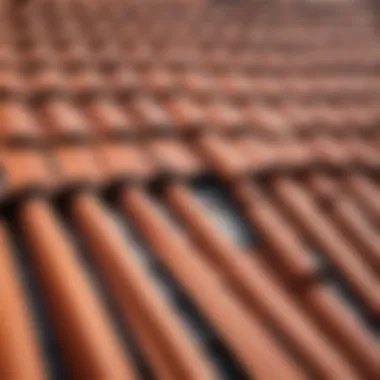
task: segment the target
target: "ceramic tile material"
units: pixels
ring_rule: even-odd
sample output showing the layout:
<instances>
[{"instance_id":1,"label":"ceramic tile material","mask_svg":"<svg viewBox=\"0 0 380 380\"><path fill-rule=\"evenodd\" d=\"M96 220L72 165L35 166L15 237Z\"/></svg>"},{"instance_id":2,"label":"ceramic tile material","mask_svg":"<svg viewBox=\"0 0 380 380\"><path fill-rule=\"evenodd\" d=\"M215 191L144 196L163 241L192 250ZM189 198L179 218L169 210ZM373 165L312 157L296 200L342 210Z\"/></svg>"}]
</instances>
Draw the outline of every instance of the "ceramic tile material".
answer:
<instances>
[{"instance_id":1,"label":"ceramic tile material","mask_svg":"<svg viewBox=\"0 0 380 380\"><path fill-rule=\"evenodd\" d=\"M0 380L138 380L248 380L380 380L380 111L379 9L372 1L263 1L151 0L146 2L121 0L9 0L0 3Z\"/></svg>"}]
</instances>

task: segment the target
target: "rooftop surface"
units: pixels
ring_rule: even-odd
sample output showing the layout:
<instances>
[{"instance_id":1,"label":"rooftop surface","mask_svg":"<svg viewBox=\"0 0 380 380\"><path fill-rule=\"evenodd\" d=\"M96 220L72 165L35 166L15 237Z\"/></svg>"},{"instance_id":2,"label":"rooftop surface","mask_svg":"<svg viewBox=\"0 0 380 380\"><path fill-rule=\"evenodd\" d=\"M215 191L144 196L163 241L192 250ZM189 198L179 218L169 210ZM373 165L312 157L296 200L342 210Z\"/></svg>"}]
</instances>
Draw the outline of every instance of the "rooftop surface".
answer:
<instances>
[{"instance_id":1,"label":"rooftop surface","mask_svg":"<svg viewBox=\"0 0 380 380\"><path fill-rule=\"evenodd\" d=\"M178 380L281 380L318 379L323 380L380 379L380 128L380 77L379 18L367 2L200 1L159 1L139 2L116 0L38 0L8 5L0 16L0 380L118 380L137 379Z\"/></svg>"}]
</instances>

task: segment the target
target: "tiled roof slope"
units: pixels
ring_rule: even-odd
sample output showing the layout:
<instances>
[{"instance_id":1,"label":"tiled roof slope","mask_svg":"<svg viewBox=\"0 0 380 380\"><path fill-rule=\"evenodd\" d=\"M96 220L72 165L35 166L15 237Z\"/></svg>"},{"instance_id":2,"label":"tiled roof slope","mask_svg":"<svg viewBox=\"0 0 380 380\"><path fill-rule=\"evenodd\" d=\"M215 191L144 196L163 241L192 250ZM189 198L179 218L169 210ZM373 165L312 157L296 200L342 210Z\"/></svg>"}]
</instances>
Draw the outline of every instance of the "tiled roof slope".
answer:
<instances>
[{"instance_id":1,"label":"tiled roof slope","mask_svg":"<svg viewBox=\"0 0 380 380\"><path fill-rule=\"evenodd\" d=\"M0 380L80 379L103 380L149 379L174 380L243 379L278 380L317 379L325 380L380 379L379 321L380 317L380 133L380 55L376 17L365 2L327 3L264 1L164 1L38 0L8 4L1 15L0 48L0 135L1 211L0 240Z\"/></svg>"}]
</instances>

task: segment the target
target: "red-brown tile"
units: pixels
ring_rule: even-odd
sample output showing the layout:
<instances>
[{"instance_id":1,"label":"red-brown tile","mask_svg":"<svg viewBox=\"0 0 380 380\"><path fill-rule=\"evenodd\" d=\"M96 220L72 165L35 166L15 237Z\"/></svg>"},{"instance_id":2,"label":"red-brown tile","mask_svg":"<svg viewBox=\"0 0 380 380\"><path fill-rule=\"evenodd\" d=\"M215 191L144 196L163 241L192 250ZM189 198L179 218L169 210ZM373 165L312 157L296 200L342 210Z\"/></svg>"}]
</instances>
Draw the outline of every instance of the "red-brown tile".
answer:
<instances>
[{"instance_id":1,"label":"red-brown tile","mask_svg":"<svg viewBox=\"0 0 380 380\"><path fill-rule=\"evenodd\" d=\"M89 277L84 271L79 262L74 249L68 237L63 231L52 210L44 200L38 199L31 199L20 206L18 213L18 221L25 240L28 245L28 253L33 265L37 271L44 295L48 301L49 312L59 337L59 343L71 376L82 378L89 376L94 379L100 379L104 377L115 379L131 379L135 378L132 367L128 358L123 351L120 341L112 329L109 318L102 306L89 281ZM83 360L77 361L79 355Z\"/></svg>"},{"instance_id":2,"label":"red-brown tile","mask_svg":"<svg viewBox=\"0 0 380 380\"><path fill-rule=\"evenodd\" d=\"M200 351L198 345L181 324L174 311L165 301L141 263L130 251L130 246L117 229L106 213L105 207L91 195L82 193L73 199L70 207L74 218L88 245L91 249L89 255L93 257L99 268L115 299L121 313L133 330L133 334L140 345L146 357L150 362L154 372L159 378L172 379L214 379L215 375L210 365ZM128 303L124 298L128 296Z\"/></svg>"},{"instance_id":3,"label":"red-brown tile","mask_svg":"<svg viewBox=\"0 0 380 380\"><path fill-rule=\"evenodd\" d=\"M299 228L304 231L308 238L322 250L323 254L327 256L331 264L335 265L339 271L368 308L371 313L378 315L380 308L380 301L376 290L379 284L370 267L366 265L345 238L339 234L324 216L318 210L312 200L302 188L288 178L277 178L273 180L272 188L275 194L295 221Z\"/></svg>"},{"instance_id":4,"label":"red-brown tile","mask_svg":"<svg viewBox=\"0 0 380 380\"><path fill-rule=\"evenodd\" d=\"M266 273L264 269L254 257L249 258L215 228L207 216L206 210L202 208L185 188L180 185L168 185L165 193L167 201L181 218L193 237L201 246L212 262L220 271L231 287L248 306L252 311L272 320L279 329L291 340L293 345L297 347L299 355L321 376L334 376L333 371L341 372L337 376L351 377L353 371L349 366L329 345L320 334L319 330L314 330L308 319L271 277ZM333 356L336 360L330 360Z\"/></svg>"},{"instance_id":5,"label":"red-brown tile","mask_svg":"<svg viewBox=\"0 0 380 380\"><path fill-rule=\"evenodd\" d=\"M156 175L156 171L155 166L147 157L144 150L133 142L128 144L124 143L111 142L109 143L104 143L98 146L97 151L99 155L99 160L103 164L102 168L104 171L108 181L113 182L124 181L147 181Z\"/></svg>"},{"instance_id":6,"label":"red-brown tile","mask_svg":"<svg viewBox=\"0 0 380 380\"><path fill-rule=\"evenodd\" d=\"M358 250L358 254L362 256L374 270L378 272L380 267L380 241L377 232L368 221L365 216L355 204L339 187L337 183L328 177L320 174L311 174L308 180L309 186L311 190L319 200L324 212L328 213L341 229L346 237L351 240Z\"/></svg>"},{"instance_id":7,"label":"red-brown tile","mask_svg":"<svg viewBox=\"0 0 380 380\"><path fill-rule=\"evenodd\" d=\"M87 116L89 124L93 127L95 132L101 137L105 137L118 138L132 136L136 133L136 129L131 118L128 117L128 112L123 112L123 108L109 98L96 97L92 100L84 103L80 110L83 110L83 114Z\"/></svg>"},{"instance_id":8,"label":"red-brown tile","mask_svg":"<svg viewBox=\"0 0 380 380\"><path fill-rule=\"evenodd\" d=\"M91 148L72 145L74 146L64 146L55 148L52 154L52 168L55 168L55 175L63 190L67 188L68 189L85 186L93 186L99 184L104 178L104 172L99 166L97 159L97 157Z\"/></svg>"},{"instance_id":9,"label":"red-brown tile","mask_svg":"<svg viewBox=\"0 0 380 380\"><path fill-rule=\"evenodd\" d=\"M42 135L41 130L39 130L37 122L32 113L23 103L13 100L2 100L0 103L0 118L2 125L0 135L0 139L6 143L24 143L26 144L38 141Z\"/></svg>"},{"instance_id":10,"label":"red-brown tile","mask_svg":"<svg viewBox=\"0 0 380 380\"><path fill-rule=\"evenodd\" d=\"M205 169L205 167L201 159L183 144L173 139L157 139L147 144L147 148L148 148L156 165L163 173L167 173L176 177L192 177L202 175Z\"/></svg>"},{"instance_id":11,"label":"red-brown tile","mask_svg":"<svg viewBox=\"0 0 380 380\"><path fill-rule=\"evenodd\" d=\"M3 378L26 380L40 380L47 379L47 370L43 361L43 357L40 343L37 338L35 328L30 311L28 309L29 304L26 299L25 290L20 283L21 276L14 260L14 252L12 252L6 228L2 223L0 229L0 272L1 304L4 308L1 320L0 329L2 338L0 341L0 373Z\"/></svg>"},{"instance_id":12,"label":"red-brown tile","mask_svg":"<svg viewBox=\"0 0 380 380\"><path fill-rule=\"evenodd\" d=\"M125 102L125 108L127 112L131 112L131 115L136 125L139 134L171 134L173 131L173 127L172 122L169 116L156 100L150 97L142 95L134 98Z\"/></svg>"},{"instance_id":13,"label":"red-brown tile","mask_svg":"<svg viewBox=\"0 0 380 380\"><path fill-rule=\"evenodd\" d=\"M35 106L40 124L42 130L46 131L52 138L61 141L70 141L88 139L91 135L90 125L74 105L66 99L57 97L59 98L52 98L43 100Z\"/></svg>"},{"instance_id":14,"label":"red-brown tile","mask_svg":"<svg viewBox=\"0 0 380 380\"><path fill-rule=\"evenodd\" d=\"M183 237L176 233L155 207L151 200L138 189L127 189L121 192L121 205L125 210L127 214L132 216L134 221L147 241L152 245L159 259L165 265L191 296L214 326L233 349L236 356L249 373L260 377L275 376L277 371L285 378L305 378L300 368L283 352L276 346L263 329L258 321L252 317L248 317L246 311L240 308L235 299L226 290L221 288L219 276L209 268L199 254ZM276 362L275 366L264 363L269 359L271 363ZM220 315L229 314L229 321ZM197 281L194 281L193 273L197 273ZM252 339L246 338L252 333Z\"/></svg>"},{"instance_id":15,"label":"red-brown tile","mask_svg":"<svg viewBox=\"0 0 380 380\"><path fill-rule=\"evenodd\" d=\"M163 105L168 113L172 121L173 125L173 130L181 134L192 134L198 132L207 127L207 118L202 111L202 108L198 106L196 102L190 98L185 96L174 96L166 100Z\"/></svg>"}]
</instances>

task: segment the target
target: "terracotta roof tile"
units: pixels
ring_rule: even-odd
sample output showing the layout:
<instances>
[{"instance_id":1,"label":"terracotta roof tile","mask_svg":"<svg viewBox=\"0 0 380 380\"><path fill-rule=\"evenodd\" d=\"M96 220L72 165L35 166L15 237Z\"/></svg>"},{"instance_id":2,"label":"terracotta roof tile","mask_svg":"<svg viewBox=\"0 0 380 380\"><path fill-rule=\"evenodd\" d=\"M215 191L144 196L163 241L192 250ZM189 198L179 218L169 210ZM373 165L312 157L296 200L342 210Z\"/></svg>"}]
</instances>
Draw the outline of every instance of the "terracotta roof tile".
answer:
<instances>
[{"instance_id":1,"label":"terracotta roof tile","mask_svg":"<svg viewBox=\"0 0 380 380\"><path fill-rule=\"evenodd\" d=\"M20 284L20 278L9 241L8 233L6 228L2 223L1 230L1 253L0 257L1 265L1 299L2 305L6 305L6 309L0 327L2 336L1 345L1 358L0 362L2 376L6 378L16 378L47 379L47 372L44 364L41 350L37 342L37 338L26 299ZM22 358L24 365L20 365L18 358ZM20 341L24 343L20 346Z\"/></svg>"},{"instance_id":2,"label":"terracotta roof tile","mask_svg":"<svg viewBox=\"0 0 380 380\"><path fill-rule=\"evenodd\" d=\"M235 4L189 0L152 0L147 2L112 0L28 1L3 4L0 19L0 255L0 378L5 380L80 379L261 379L349 379L372 380L380 378L379 323L380 319L379 276L380 270L379 101L380 93L377 15L359 2L282 2L242 1Z\"/></svg>"},{"instance_id":3,"label":"terracotta roof tile","mask_svg":"<svg viewBox=\"0 0 380 380\"><path fill-rule=\"evenodd\" d=\"M0 80L1 96L2 98L17 97L24 95L26 90L24 86L22 81L22 77L19 73L14 70L14 67L5 68L1 69L0 74Z\"/></svg>"},{"instance_id":4,"label":"terracotta roof tile","mask_svg":"<svg viewBox=\"0 0 380 380\"><path fill-rule=\"evenodd\" d=\"M39 120L46 132L52 136L52 139L73 140L82 139L86 137L90 131L87 126L86 120L73 104L65 99L53 98L48 98L35 106Z\"/></svg>"},{"instance_id":5,"label":"terracotta roof tile","mask_svg":"<svg viewBox=\"0 0 380 380\"><path fill-rule=\"evenodd\" d=\"M111 99L106 97L102 98L99 97L83 104L82 110L88 118L88 124L92 126L93 130L101 136L108 137L117 137L130 136L136 133L136 129L131 118L130 118L126 112L123 112L122 107Z\"/></svg>"},{"instance_id":6,"label":"terracotta roof tile","mask_svg":"<svg viewBox=\"0 0 380 380\"><path fill-rule=\"evenodd\" d=\"M352 199L343 193L338 184L328 177L320 174L312 174L309 179L310 187L315 194L325 211L332 215L332 218L341 229L345 236L349 238L357 248L357 253L361 255L371 266L377 273L380 260L380 256L378 240L379 238L375 228L368 221Z\"/></svg>"},{"instance_id":7,"label":"terracotta roof tile","mask_svg":"<svg viewBox=\"0 0 380 380\"><path fill-rule=\"evenodd\" d=\"M65 77L57 68L53 67L49 67L42 70L37 70L33 73L28 76L28 82L29 94L34 97L38 100L55 95L66 95L69 90L67 82L65 81Z\"/></svg>"},{"instance_id":8,"label":"terracotta roof tile","mask_svg":"<svg viewBox=\"0 0 380 380\"><path fill-rule=\"evenodd\" d=\"M28 249L33 266L36 268L43 292L48 301L50 314L53 318L61 344L62 353L66 358L72 376L99 378L106 376L113 378L134 378L133 371L117 337L112 329L109 319L102 307L84 272L81 268L72 245L62 230L51 208L43 199L32 199L23 203L18 212L18 218ZM78 355L84 359L77 361ZM52 242L56 250L51 249Z\"/></svg>"},{"instance_id":9,"label":"terracotta roof tile","mask_svg":"<svg viewBox=\"0 0 380 380\"><path fill-rule=\"evenodd\" d=\"M87 243L91 247L91 252L114 296L121 313L126 319L136 335L136 339L141 345L141 349L150 361L155 374L161 378L175 379L179 377L186 379L209 379L214 378L213 370L199 350L195 341L183 328L177 316L165 302L149 275L138 260L131 254L124 255L129 249L127 243L108 216L107 211L97 199L87 194L80 194L74 198L70 206L74 218ZM126 295L130 301L125 302Z\"/></svg>"},{"instance_id":10,"label":"terracotta roof tile","mask_svg":"<svg viewBox=\"0 0 380 380\"><path fill-rule=\"evenodd\" d=\"M10 143L16 142L24 142L36 140L41 134L33 115L25 105L18 101L12 100L4 100L0 102L0 116L3 125L0 137L3 141Z\"/></svg>"},{"instance_id":11,"label":"terracotta roof tile","mask_svg":"<svg viewBox=\"0 0 380 380\"><path fill-rule=\"evenodd\" d=\"M98 148L99 159L102 163L107 177L110 182L136 180L145 182L149 181L150 178L155 176L156 169L142 149L134 143L130 144L113 142L101 144Z\"/></svg>"},{"instance_id":12,"label":"terracotta roof tile","mask_svg":"<svg viewBox=\"0 0 380 380\"><path fill-rule=\"evenodd\" d=\"M6 202L8 198L25 195L31 192L45 192L54 184L55 180L51 175L49 168L49 164L46 161L44 155L32 149L16 149L3 149L0 155L0 163L3 183L2 190L2 198L3 202Z\"/></svg>"},{"instance_id":13,"label":"terracotta roof tile","mask_svg":"<svg viewBox=\"0 0 380 380\"><path fill-rule=\"evenodd\" d=\"M120 97L120 98L124 97L141 92L140 84L137 72L138 71L131 67L121 67L114 70L110 71L108 75L105 75L104 79L111 92L116 96Z\"/></svg>"},{"instance_id":14,"label":"terracotta roof tile","mask_svg":"<svg viewBox=\"0 0 380 380\"><path fill-rule=\"evenodd\" d=\"M201 109L200 110L195 101L188 97L184 96L175 96L177 97L172 97L165 102L165 108L170 116L172 120L174 125L173 132L177 132L181 134L191 134L200 130L208 126L205 124L207 120Z\"/></svg>"},{"instance_id":15,"label":"terracotta roof tile","mask_svg":"<svg viewBox=\"0 0 380 380\"><path fill-rule=\"evenodd\" d=\"M274 319L276 326L286 334L295 346L299 345L299 352L301 356L305 354L305 361L312 360L309 364L321 376L348 376L349 371L347 363L342 363L340 358L335 357L329 364L329 361L336 354L332 352L326 353L329 348L309 324L308 317L303 314L278 284L253 257L248 257L240 251L239 259L235 259L240 250L232 244L219 233L207 218L207 214L185 188L180 185L172 185L167 187L166 194L167 200L184 221L190 232L204 249L205 253L209 255L210 259L223 274L231 285L231 287L252 310L258 310L265 318ZM343 372L334 374L335 371Z\"/></svg>"},{"instance_id":16,"label":"terracotta roof tile","mask_svg":"<svg viewBox=\"0 0 380 380\"><path fill-rule=\"evenodd\" d=\"M176 140L162 139L157 139L151 142L150 141L148 148L156 165L163 173L180 177L189 178L193 176L201 176L205 168L203 160L184 145Z\"/></svg>"},{"instance_id":17,"label":"terracotta roof tile","mask_svg":"<svg viewBox=\"0 0 380 380\"><path fill-rule=\"evenodd\" d=\"M149 96L142 95L129 100L125 103L127 110L131 112L139 129L140 133L151 134L167 134L173 132L173 126L170 118L165 109L160 106L160 102Z\"/></svg>"},{"instance_id":18,"label":"terracotta roof tile","mask_svg":"<svg viewBox=\"0 0 380 380\"><path fill-rule=\"evenodd\" d=\"M379 311L379 304L377 288L378 282L371 269L362 262L354 250L346 242L344 238L339 235L314 205L306 192L289 178L276 178L273 182L273 190L275 194L295 221L305 232L308 236L329 258L330 263L339 267L339 271L356 291L362 300L376 316Z\"/></svg>"},{"instance_id":19,"label":"terracotta roof tile","mask_svg":"<svg viewBox=\"0 0 380 380\"><path fill-rule=\"evenodd\" d=\"M137 189L127 189L121 192L121 203L126 212L132 216L142 235L154 249L159 259L173 274L177 280L191 296L194 301L226 341L234 348L234 352L250 375L257 372L259 376L277 376L276 373L295 378L304 378L303 371L288 358L272 341L256 319L248 316L245 310L240 308L234 297L220 283L219 275L213 272L188 241L171 228L165 219L155 207L151 200ZM224 312L229 312L230 322L223 317ZM193 273L197 273L197 281L193 281ZM272 366L266 361L275 362L277 366ZM178 261L178 255L182 259ZM254 351L256 355L251 356Z\"/></svg>"}]
</instances>

